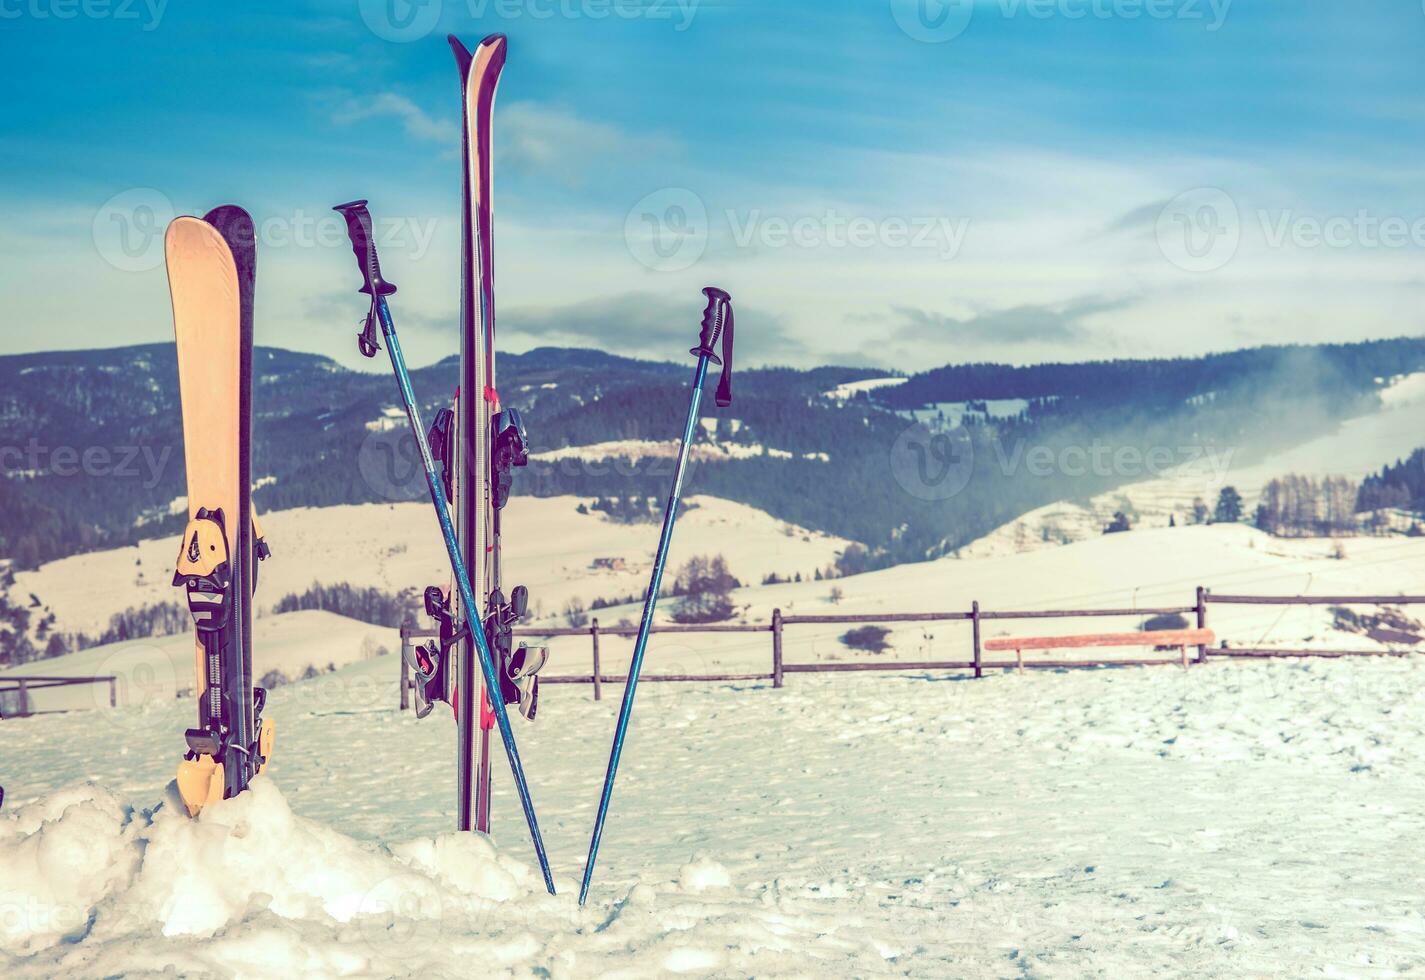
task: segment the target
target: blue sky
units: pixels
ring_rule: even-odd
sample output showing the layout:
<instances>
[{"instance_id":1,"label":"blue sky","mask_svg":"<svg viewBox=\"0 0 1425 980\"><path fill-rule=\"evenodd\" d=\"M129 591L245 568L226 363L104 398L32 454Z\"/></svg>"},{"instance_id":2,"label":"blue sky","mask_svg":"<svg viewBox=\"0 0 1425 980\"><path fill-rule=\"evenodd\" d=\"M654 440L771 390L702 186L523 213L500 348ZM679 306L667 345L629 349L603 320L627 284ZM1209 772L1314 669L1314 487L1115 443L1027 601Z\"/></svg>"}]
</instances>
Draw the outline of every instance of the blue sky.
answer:
<instances>
[{"instance_id":1,"label":"blue sky","mask_svg":"<svg viewBox=\"0 0 1425 980\"><path fill-rule=\"evenodd\" d=\"M496 273L500 344L510 350L557 343L674 360L695 328L705 282L733 292L748 360L757 363L854 363L910 370L944 362L1168 355L1265 343L1420 334L1425 317L1425 6L1415 0L1353 4L1256 0L864 0L860 2L596 0L394 0L226 4L141 0L0 0L0 76L12 100L0 134L0 259L7 313L0 353L168 340L172 332L159 236L168 217L232 202L259 219L258 343L326 353L355 366L356 270L329 205L366 196L384 229L384 267L402 289L394 308L414 362L453 352L458 244L458 88L444 34L507 33L511 46L496 108Z\"/></svg>"}]
</instances>

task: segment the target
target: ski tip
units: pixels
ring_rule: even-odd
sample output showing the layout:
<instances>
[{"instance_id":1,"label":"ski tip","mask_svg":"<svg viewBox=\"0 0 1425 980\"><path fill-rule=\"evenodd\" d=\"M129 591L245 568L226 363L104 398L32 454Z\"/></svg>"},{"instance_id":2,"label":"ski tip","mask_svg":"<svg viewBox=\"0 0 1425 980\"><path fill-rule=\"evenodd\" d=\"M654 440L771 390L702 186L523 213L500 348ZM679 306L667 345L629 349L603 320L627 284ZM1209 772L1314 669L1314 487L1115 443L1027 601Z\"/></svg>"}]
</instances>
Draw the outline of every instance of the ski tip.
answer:
<instances>
[{"instance_id":1,"label":"ski tip","mask_svg":"<svg viewBox=\"0 0 1425 980\"><path fill-rule=\"evenodd\" d=\"M468 70L472 57L469 51L461 41L455 34L448 34L447 40L456 58L458 65L463 73Z\"/></svg>"},{"instance_id":2,"label":"ski tip","mask_svg":"<svg viewBox=\"0 0 1425 980\"><path fill-rule=\"evenodd\" d=\"M228 204L216 207L205 214L203 220L218 230L231 246L250 244L255 245L255 227L249 212L240 206Z\"/></svg>"},{"instance_id":3,"label":"ski tip","mask_svg":"<svg viewBox=\"0 0 1425 980\"><path fill-rule=\"evenodd\" d=\"M484 37L480 43L480 47L487 47L497 45L507 45L507 35L500 33L494 33Z\"/></svg>"},{"instance_id":4,"label":"ski tip","mask_svg":"<svg viewBox=\"0 0 1425 980\"><path fill-rule=\"evenodd\" d=\"M203 220L216 225L224 221L245 220L251 224L251 216L245 209L237 205L227 204L213 208L205 215Z\"/></svg>"}]
</instances>

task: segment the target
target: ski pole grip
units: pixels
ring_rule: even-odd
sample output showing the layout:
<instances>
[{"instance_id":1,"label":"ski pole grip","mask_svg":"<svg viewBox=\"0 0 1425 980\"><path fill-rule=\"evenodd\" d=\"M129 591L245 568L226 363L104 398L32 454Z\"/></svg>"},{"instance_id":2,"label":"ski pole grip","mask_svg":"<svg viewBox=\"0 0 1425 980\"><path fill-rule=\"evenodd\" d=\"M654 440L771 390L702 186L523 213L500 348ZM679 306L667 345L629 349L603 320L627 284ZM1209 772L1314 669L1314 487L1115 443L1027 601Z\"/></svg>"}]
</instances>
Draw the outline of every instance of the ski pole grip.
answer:
<instances>
[{"instance_id":1,"label":"ski pole grip","mask_svg":"<svg viewBox=\"0 0 1425 980\"><path fill-rule=\"evenodd\" d=\"M372 220L364 199L333 207L345 217L353 250L364 277L364 284L358 291L371 295L374 299L379 296L388 295L396 291L396 286L384 280L381 274L373 233Z\"/></svg>"},{"instance_id":2,"label":"ski pole grip","mask_svg":"<svg viewBox=\"0 0 1425 980\"><path fill-rule=\"evenodd\" d=\"M726 291L714 286L707 286L701 291L708 298L702 319L699 345L689 351L696 356L707 358L712 362L723 366L715 397L717 406L725 407L731 404L731 379L734 330L734 319L730 296ZM720 359L713 349L720 336L722 341L722 355Z\"/></svg>"}]
</instances>

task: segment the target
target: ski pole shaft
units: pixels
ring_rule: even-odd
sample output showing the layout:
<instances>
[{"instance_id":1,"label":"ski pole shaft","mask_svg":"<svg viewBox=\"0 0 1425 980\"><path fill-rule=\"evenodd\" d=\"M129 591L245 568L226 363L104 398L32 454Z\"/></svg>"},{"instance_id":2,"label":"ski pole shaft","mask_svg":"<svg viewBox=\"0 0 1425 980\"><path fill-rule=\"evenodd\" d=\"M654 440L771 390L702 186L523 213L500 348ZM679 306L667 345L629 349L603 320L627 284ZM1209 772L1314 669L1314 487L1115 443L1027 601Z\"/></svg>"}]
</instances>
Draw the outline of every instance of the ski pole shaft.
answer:
<instances>
[{"instance_id":1,"label":"ski pole shaft","mask_svg":"<svg viewBox=\"0 0 1425 980\"><path fill-rule=\"evenodd\" d=\"M448 505L420 416L410 376L386 299L396 287L382 279L371 229L370 217L363 200L334 208L346 216L350 237L366 280L361 292L369 292L373 299L372 311L361 339L361 350L367 357L375 355L372 316L379 324L399 387L406 414L420 454L430 497L434 505L464 610L478 609L450 516ZM551 871L516 743L503 700L492 696L491 703L547 890L555 895ZM487 690L499 691L499 682L493 659L480 620L476 617L467 619L472 645L477 653Z\"/></svg>"},{"instance_id":2,"label":"ski pole shaft","mask_svg":"<svg viewBox=\"0 0 1425 980\"><path fill-rule=\"evenodd\" d=\"M732 314L729 294L715 287L705 287L703 291L708 300L703 319L699 345L690 351L698 359L693 378L691 397L650 580L613 740L603 788L580 889L579 904L584 905L588 893L632 710L638 680L646 650L673 532L686 464L699 416L699 409L709 362L722 363L723 369L716 400L721 407L731 403L730 383L732 343ZM721 333L723 343L723 359L719 359L713 349Z\"/></svg>"}]
</instances>

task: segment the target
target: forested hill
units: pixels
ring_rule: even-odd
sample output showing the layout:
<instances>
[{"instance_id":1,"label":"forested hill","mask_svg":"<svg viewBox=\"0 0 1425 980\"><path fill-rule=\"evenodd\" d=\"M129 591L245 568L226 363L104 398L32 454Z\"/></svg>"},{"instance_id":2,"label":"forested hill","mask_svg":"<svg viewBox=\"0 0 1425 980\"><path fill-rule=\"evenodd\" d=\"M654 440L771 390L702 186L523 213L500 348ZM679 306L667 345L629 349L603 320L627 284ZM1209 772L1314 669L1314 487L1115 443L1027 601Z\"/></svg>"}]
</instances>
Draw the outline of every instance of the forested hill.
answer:
<instances>
[{"instance_id":1,"label":"forested hill","mask_svg":"<svg viewBox=\"0 0 1425 980\"><path fill-rule=\"evenodd\" d=\"M1376 378L1419 369L1425 338L1401 338L1351 344L1273 346L1210 354L1198 358L1130 359L1016 366L996 363L974 363L939 367L910 377L904 385L885 391L881 400L891 406L908 409L936 402L977 399L1068 397L1097 401L1133 401L1145 396L1156 399L1185 399L1214 390L1248 384L1288 387L1367 389Z\"/></svg>"},{"instance_id":2,"label":"forested hill","mask_svg":"<svg viewBox=\"0 0 1425 980\"><path fill-rule=\"evenodd\" d=\"M741 500L789 520L865 543L847 562L880 564L940 555L1033 508L1058 499L1090 495L1147 476L1140 465L1067 465L1066 460L1109 452L1176 454L1203 449L1231 449L1237 462L1311 436L1378 404L1377 391L1392 376L1425 369L1425 340L1411 339L1349 345L1264 348L1191 359L1013 367L993 364L949 366L875 386L883 372L850 368L737 370L733 406L721 410L704 400L704 443L684 489ZM185 484L174 346L158 345L0 357L0 555L26 566L75 552L178 531ZM662 501L670 467L640 443L669 441L680 430L691 363L654 363L583 350L545 348L499 358L501 396L524 414L536 460L516 477L515 492ZM420 497L424 492L389 374L352 372L321 356L261 347L256 353L254 476L261 510ZM457 370L454 358L414 372L427 420L454 392Z\"/></svg>"}]
</instances>

